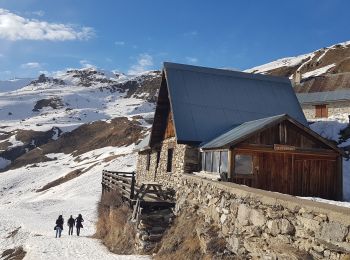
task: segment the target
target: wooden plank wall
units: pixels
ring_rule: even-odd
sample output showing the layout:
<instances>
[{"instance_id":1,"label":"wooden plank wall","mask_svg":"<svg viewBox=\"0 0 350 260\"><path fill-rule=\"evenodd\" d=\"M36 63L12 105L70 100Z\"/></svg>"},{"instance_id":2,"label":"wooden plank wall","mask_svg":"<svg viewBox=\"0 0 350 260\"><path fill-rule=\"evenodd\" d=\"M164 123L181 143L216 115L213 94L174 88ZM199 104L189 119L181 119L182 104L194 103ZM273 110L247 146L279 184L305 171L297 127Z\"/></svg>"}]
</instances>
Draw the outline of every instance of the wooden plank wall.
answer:
<instances>
[{"instance_id":1,"label":"wooden plank wall","mask_svg":"<svg viewBox=\"0 0 350 260\"><path fill-rule=\"evenodd\" d=\"M330 149L326 145L307 133L303 131L288 121L284 121L277 125L266 129L263 131L252 136L243 142L243 144L260 144L265 145L284 144L306 149L308 148L312 149L317 148L326 149Z\"/></svg>"},{"instance_id":2,"label":"wooden plank wall","mask_svg":"<svg viewBox=\"0 0 350 260\"><path fill-rule=\"evenodd\" d=\"M233 175L233 182L261 189L301 196L313 196L331 199L339 199L339 186L341 182L337 173L338 169L337 157L327 156L296 154L286 152L282 153L255 151L248 152L245 150L234 149L234 154L239 153L251 154L254 158L254 166L255 170L253 175L247 176L237 176Z\"/></svg>"}]
</instances>

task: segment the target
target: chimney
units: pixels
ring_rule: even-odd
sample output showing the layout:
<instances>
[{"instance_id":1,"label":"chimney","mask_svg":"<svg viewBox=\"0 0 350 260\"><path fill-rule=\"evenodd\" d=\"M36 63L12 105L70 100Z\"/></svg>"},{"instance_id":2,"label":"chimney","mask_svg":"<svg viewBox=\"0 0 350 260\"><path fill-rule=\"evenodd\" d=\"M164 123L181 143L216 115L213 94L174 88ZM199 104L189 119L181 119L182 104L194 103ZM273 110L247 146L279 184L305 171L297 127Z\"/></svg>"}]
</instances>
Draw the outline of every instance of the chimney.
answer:
<instances>
[{"instance_id":1,"label":"chimney","mask_svg":"<svg viewBox=\"0 0 350 260\"><path fill-rule=\"evenodd\" d=\"M300 70L298 70L293 74L293 78L294 84L300 84L302 77Z\"/></svg>"}]
</instances>

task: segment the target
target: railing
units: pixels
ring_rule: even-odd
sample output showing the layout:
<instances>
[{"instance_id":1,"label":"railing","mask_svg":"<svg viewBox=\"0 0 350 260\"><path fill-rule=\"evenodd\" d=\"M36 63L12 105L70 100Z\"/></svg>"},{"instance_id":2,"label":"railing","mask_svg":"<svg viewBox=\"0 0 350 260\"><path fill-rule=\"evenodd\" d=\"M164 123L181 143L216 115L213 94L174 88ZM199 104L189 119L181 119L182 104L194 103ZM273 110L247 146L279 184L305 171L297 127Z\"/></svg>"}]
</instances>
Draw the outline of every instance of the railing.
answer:
<instances>
[{"instance_id":1,"label":"railing","mask_svg":"<svg viewBox=\"0 0 350 260\"><path fill-rule=\"evenodd\" d=\"M115 172L113 171L103 170L102 175L102 190L103 192L113 190L117 190L121 193L123 197L131 201L135 199L135 172Z\"/></svg>"}]
</instances>

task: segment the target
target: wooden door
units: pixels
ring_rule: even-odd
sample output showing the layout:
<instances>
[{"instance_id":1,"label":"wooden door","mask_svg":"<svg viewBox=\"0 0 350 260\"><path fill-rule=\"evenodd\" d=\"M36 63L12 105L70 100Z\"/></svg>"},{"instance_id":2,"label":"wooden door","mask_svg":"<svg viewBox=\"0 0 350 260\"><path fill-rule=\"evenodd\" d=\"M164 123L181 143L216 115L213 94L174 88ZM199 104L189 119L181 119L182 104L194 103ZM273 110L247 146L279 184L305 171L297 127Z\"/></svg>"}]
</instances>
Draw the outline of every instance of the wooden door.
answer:
<instances>
[{"instance_id":1,"label":"wooden door","mask_svg":"<svg viewBox=\"0 0 350 260\"><path fill-rule=\"evenodd\" d=\"M313 196L331 199L337 199L337 187L338 183L337 174L337 167L336 160L329 160L318 158L310 158L306 159L296 158L294 165L295 165L294 170L295 179L294 180L294 195L303 196Z\"/></svg>"}]
</instances>

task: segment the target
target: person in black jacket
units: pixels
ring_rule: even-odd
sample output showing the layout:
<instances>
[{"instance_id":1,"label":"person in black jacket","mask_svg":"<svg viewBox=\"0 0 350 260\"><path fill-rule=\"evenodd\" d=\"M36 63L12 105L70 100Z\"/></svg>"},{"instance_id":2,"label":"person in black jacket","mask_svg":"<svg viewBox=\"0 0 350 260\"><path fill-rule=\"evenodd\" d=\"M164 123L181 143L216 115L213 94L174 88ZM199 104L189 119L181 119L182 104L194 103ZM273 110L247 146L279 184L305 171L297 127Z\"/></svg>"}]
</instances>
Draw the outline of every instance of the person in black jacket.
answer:
<instances>
[{"instance_id":1,"label":"person in black jacket","mask_svg":"<svg viewBox=\"0 0 350 260\"><path fill-rule=\"evenodd\" d=\"M55 228L56 232L56 238L59 237L61 237L61 233L63 229L64 220L62 216L63 215L59 215L58 219L56 220L56 224Z\"/></svg>"},{"instance_id":2,"label":"person in black jacket","mask_svg":"<svg viewBox=\"0 0 350 260\"><path fill-rule=\"evenodd\" d=\"M83 228L82 222L84 222L84 219L83 219L81 214L80 213L76 219L76 228L77 236L81 235L80 234L80 228Z\"/></svg>"},{"instance_id":3,"label":"person in black jacket","mask_svg":"<svg viewBox=\"0 0 350 260\"><path fill-rule=\"evenodd\" d=\"M67 222L67 224L69 227L69 235L73 235L73 228L75 225L75 219L71 216L73 215L71 215Z\"/></svg>"}]
</instances>

